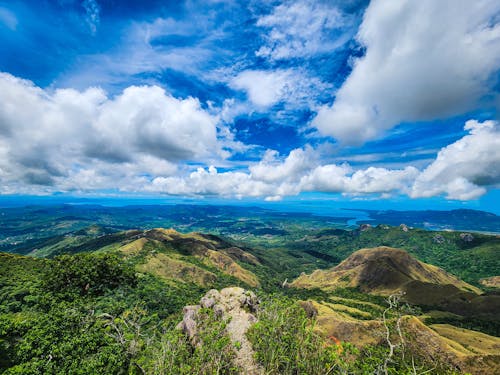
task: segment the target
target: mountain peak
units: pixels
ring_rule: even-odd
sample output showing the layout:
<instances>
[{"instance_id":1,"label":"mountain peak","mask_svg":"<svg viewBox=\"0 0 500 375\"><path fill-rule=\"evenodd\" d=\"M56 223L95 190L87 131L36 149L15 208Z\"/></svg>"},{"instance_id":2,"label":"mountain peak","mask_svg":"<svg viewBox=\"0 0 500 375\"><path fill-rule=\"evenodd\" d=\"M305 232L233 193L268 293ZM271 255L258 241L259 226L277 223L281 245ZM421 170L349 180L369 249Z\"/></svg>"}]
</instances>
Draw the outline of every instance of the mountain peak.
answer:
<instances>
[{"instance_id":1,"label":"mountain peak","mask_svg":"<svg viewBox=\"0 0 500 375\"><path fill-rule=\"evenodd\" d=\"M381 246L380 247L360 249L352 254L337 266L327 270L317 270L309 275L303 274L290 285L294 287L333 289L340 287L351 287L358 288L364 292L373 292L381 294L389 294L399 290L403 290L411 283L415 282L438 285L452 285L460 290L473 292L479 294L481 291L439 268L435 266L421 262L402 249Z\"/></svg>"}]
</instances>

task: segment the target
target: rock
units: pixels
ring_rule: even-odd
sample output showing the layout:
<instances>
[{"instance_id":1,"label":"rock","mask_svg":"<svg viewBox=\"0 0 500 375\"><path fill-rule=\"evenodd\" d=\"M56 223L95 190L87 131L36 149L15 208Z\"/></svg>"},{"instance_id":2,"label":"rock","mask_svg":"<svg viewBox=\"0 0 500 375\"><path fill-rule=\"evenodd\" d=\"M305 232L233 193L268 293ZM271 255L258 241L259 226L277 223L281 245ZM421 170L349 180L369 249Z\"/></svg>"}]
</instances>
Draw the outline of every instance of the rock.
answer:
<instances>
[{"instance_id":1,"label":"rock","mask_svg":"<svg viewBox=\"0 0 500 375\"><path fill-rule=\"evenodd\" d=\"M219 304L217 304L213 306L213 310L216 317L221 318L225 317L224 316L225 310L223 306Z\"/></svg>"},{"instance_id":2,"label":"rock","mask_svg":"<svg viewBox=\"0 0 500 375\"><path fill-rule=\"evenodd\" d=\"M311 301L300 301L299 304L304 310L305 311L308 318L314 318L318 315L318 311Z\"/></svg>"},{"instance_id":3,"label":"rock","mask_svg":"<svg viewBox=\"0 0 500 375\"><path fill-rule=\"evenodd\" d=\"M258 307L259 301L256 295L252 292L239 287L230 287L222 289L219 293L217 290L210 290L200 301L200 305L191 306L187 306L183 308L184 315L183 320L178 324L177 328L182 330L189 338L193 346L202 345L198 336L197 323L203 315L199 313L200 308L211 309L216 317L224 320L228 322L225 330L234 346L236 356L234 361L236 366L242 369L242 373L253 375L259 375L264 373L263 369L255 362L253 350L251 344L246 337L246 333L249 327L258 321L253 314L247 311L255 312Z\"/></svg>"},{"instance_id":4,"label":"rock","mask_svg":"<svg viewBox=\"0 0 500 375\"><path fill-rule=\"evenodd\" d=\"M252 324L256 323L257 322L257 318L252 314L248 314L248 321Z\"/></svg>"},{"instance_id":5,"label":"rock","mask_svg":"<svg viewBox=\"0 0 500 375\"><path fill-rule=\"evenodd\" d=\"M409 227L405 224L401 224L400 227L400 228L403 232L407 232L409 231Z\"/></svg>"},{"instance_id":6,"label":"rock","mask_svg":"<svg viewBox=\"0 0 500 375\"><path fill-rule=\"evenodd\" d=\"M359 231L363 232L364 231L370 230L373 227L369 224L361 224L359 227Z\"/></svg>"},{"instance_id":7,"label":"rock","mask_svg":"<svg viewBox=\"0 0 500 375\"><path fill-rule=\"evenodd\" d=\"M181 329L189 338L193 346L194 346L199 344L197 334L197 325L196 320L200 306L196 305L192 306L185 306L183 310L184 316L182 321L177 325L177 329Z\"/></svg>"},{"instance_id":8,"label":"rock","mask_svg":"<svg viewBox=\"0 0 500 375\"><path fill-rule=\"evenodd\" d=\"M190 306L185 306L183 309L184 316L191 317L189 318L194 318L197 314L197 313L200 308L200 306L196 305L188 305Z\"/></svg>"},{"instance_id":9,"label":"rock","mask_svg":"<svg viewBox=\"0 0 500 375\"><path fill-rule=\"evenodd\" d=\"M207 308L209 308L213 307L215 304L216 303L214 298L210 298L204 297L200 300L200 303L201 307L209 309Z\"/></svg>"},{"instance_id":10,"label":"rock","mask_svg":"<svg viewBox=\"0 0 500 375\"><path fill-rule=\"evenodd\" d=\"M445 238L442 235L438 234L433 237L433 241L436 243L441 244L445 242Z\"/></svg>"},{"instance_id":11,"label":"rock","mask_svg":"<svg viewBox=\"0 0 500 375\"><path fill-rule=\"evenodd\" d=\"M220 297L220 295L218 291L214 289L210 289L206 294L200 301L200 303L201 307L206 308L212 308L216 303L216 302Z\"/></svg>"},{"instance_id":12,"label":"rock","mask_svg":"<svg viewBox=\"0 0 500 375\"><path fill-rule=\"evenodd\" d=\"M474 239L473 235L469 233L461 233L460 235L460 239L465 242L468 243L472 242Z\"/></svg>"}]
</instances>

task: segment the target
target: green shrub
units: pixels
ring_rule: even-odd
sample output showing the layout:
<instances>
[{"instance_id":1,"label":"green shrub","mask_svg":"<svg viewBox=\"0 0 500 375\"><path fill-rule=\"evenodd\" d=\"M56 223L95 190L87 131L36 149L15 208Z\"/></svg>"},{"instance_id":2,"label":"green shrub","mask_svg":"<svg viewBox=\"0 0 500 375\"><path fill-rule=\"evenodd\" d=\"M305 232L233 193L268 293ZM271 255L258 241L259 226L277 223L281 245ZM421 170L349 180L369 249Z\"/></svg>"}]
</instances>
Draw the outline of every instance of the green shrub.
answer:
<instances>
[{"instance_id":1,"label":"green shrub","mask_svg":"<svg viewBox=\"0 0 500 375\"><path fill-rule=\"evenodd\" d=\"M217 374L224 375L236 374L240 373L233 363L235 354L230 339L225 330L227 322L216 318L212 310L204 309L199 311L197 331L197 343L193 343L179 330L172 324L168 325L159 339L145 351L139 363L145 373L159 375L188 375L192 374L207 375Z\"/></svg>"},{"instance_id":2,"label":"green shrub","mask_svg":"<svg viewBox=\"0 0 500 375\"><path fill-rule=\"evenodd\" d=\"M46 273L45 271L42 285L48 291L61 298L71 300L78 296L90 295L97 296L102 295L107 291L125 285L135 285L136 281L135 272L132 268L125 265L122 260L115 255L111 254L99 254L84 253L75 255L63 255L56 257L53 261L48 263Z\"/></svg>"},{"instance_id":3,"label":"green shrub","mask_svg":"<svg viewBox=\"0 0 500 375\"><path fill-rule=\"evenodd\" d=\"M345 349L333 345L314 332L314 322L306 316L306 312L298 305L290 300L281 298L264 301L258 314L258 322L248 330L247 335L256 353L257 360L265 369L267 374L325 374L331 372L339 363L339 353Z\"/></svg>"}]
</instances>

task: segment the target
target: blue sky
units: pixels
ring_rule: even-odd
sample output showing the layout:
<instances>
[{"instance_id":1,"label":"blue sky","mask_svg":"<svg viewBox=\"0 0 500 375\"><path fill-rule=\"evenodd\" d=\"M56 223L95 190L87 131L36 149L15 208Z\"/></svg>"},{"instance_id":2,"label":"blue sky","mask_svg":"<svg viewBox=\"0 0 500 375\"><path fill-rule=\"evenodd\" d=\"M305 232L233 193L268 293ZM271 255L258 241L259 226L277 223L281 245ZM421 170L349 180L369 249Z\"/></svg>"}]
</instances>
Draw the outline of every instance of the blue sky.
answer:
<instances>
[{"instance_id":1,"label":"blue sky","mask_svg":"<svg viewBox=\"0 0 500 375\"><path fill-rule=\"evenodd\" d=\"M0 1L0 195L161 196L272 201L303 199L332 199L343 202L388 202L407 207L466 206L498 212L500 172L500 128L497 121L500 104L500 5L490 1L312 1L156 1L74 0Z\"/></svg>"}]
</instances>

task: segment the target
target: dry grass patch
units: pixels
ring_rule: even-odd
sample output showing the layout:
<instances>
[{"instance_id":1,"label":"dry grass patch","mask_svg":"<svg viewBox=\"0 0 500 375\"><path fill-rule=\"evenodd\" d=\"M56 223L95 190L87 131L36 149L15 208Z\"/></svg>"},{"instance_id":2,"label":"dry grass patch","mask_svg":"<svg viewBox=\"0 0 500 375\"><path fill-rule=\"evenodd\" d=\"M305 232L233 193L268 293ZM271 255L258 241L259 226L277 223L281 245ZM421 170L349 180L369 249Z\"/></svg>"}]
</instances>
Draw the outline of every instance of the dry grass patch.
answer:
<instances>
[{"instance_id":1,"label":"dry grass patch","mask_svg":"<svg viewBox=\"0 0 500 375\"><path fill-rule=\"evenodd\" d=\"M201 268L183 261L171 258L164 254L159 253L157 254L148 256L145 263L138 265L137 269L142 272L149 272L163 279L169 280L173 279L188 282L193 282L202 286L207 286L216 281L216 275Z\"/></svg>"}]
</instances>

